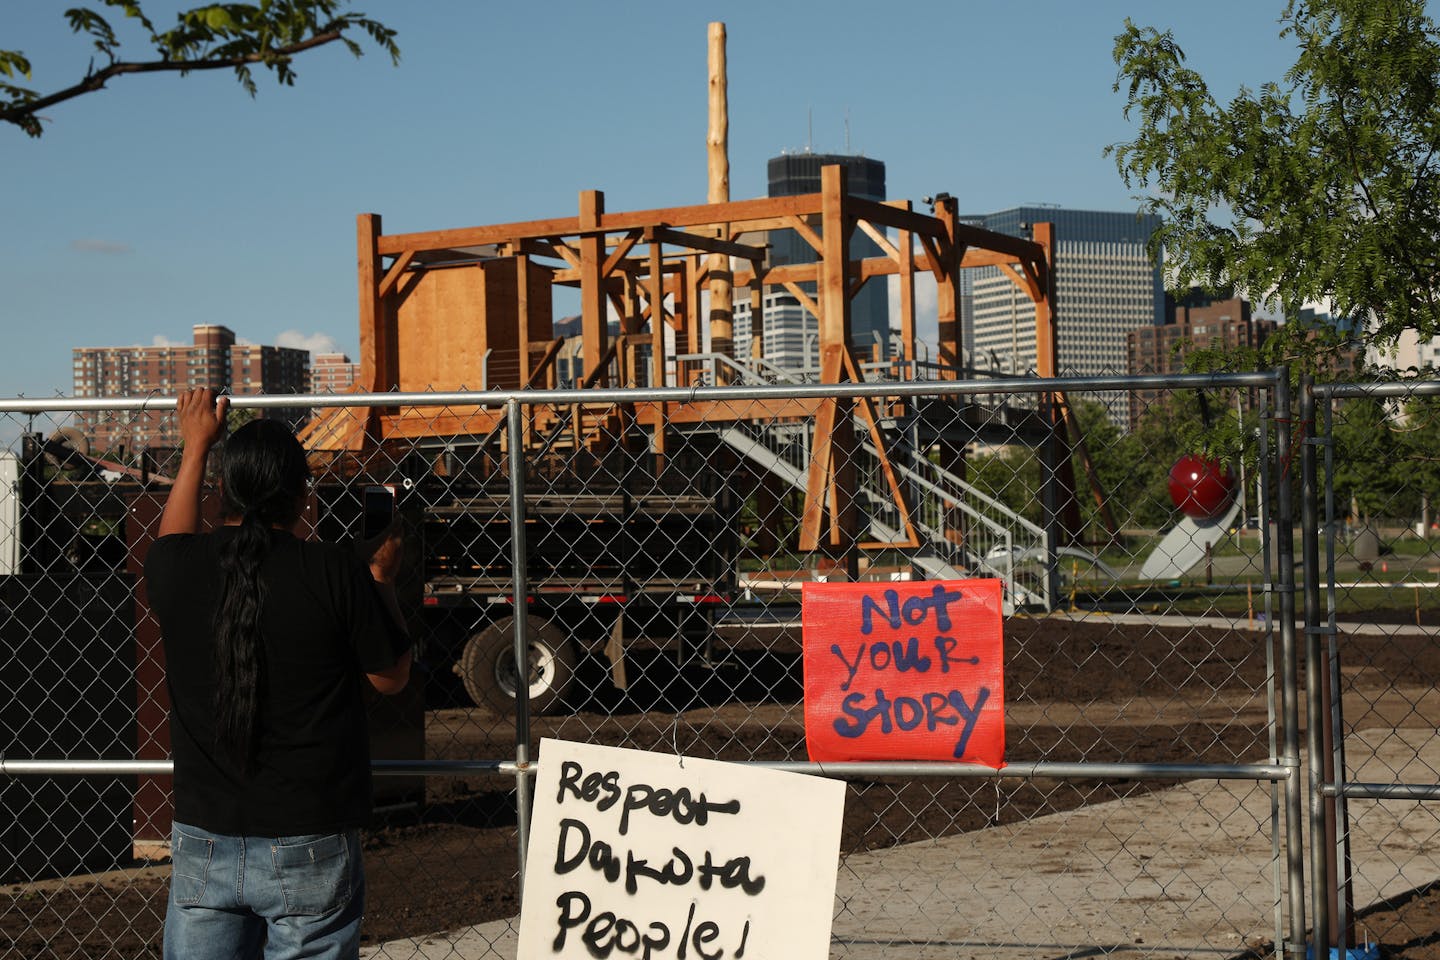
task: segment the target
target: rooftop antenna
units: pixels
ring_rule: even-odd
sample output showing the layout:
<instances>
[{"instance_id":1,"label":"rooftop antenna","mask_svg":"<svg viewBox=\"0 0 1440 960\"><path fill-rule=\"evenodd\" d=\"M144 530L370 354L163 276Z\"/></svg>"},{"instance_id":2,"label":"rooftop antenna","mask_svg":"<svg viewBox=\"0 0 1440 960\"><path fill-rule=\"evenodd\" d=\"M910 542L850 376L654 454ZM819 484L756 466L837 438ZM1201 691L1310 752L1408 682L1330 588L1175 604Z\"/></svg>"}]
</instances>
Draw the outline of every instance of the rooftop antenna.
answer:
<instances>
[{"instance_id":1,"label":"rooftop antenna","mask_svg":"<svg viewBox=\"0 0 1440 960\"><path fill-rule=\"evenodd\" d=\"M845 152L847 155L851 154L850 121L850 110L848 106L845 108L844 119L845 147Z\"/></svg>"},{"instance_id":2,"label":"rooftop antenna","mask_svg":"<svg viewBox=\"0 0 1440 960\"><path fill-rule=\"evenodd\" d=\"M813 135L813 105L807 108L807 137L805 150L806 154L812 153Z\"/></svg>"}]
</instances>

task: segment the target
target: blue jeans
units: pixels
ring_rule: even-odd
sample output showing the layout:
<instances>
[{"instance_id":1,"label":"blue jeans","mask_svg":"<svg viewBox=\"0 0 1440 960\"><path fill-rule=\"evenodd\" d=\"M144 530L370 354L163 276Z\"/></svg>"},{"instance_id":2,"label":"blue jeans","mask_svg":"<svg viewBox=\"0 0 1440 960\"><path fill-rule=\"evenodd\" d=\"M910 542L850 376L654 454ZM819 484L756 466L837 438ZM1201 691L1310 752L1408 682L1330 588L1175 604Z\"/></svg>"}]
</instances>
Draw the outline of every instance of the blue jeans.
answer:
<instances>
[{"instance_id":1,"label":"blue jeans","mask_svg":"<svg viewBox=\"0 0 1440 960\"><path fill-rule=\"evenodd\" d=\"M172 874L164 937L164 960L298 960L304 958L335 960L358 957L364 893L363 869L358 831L338 834L273 838L228 836L177 823L172 828Z\"/></svg>"}]
</instances>

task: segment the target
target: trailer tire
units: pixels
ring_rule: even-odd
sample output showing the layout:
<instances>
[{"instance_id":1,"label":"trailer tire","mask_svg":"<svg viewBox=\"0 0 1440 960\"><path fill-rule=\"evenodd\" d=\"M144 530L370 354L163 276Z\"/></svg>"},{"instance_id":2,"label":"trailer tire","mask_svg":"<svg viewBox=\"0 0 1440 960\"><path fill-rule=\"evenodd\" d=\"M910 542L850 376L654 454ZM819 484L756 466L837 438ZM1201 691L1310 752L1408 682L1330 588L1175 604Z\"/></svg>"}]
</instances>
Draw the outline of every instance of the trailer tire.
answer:
<instances>
[{"instance_id":1,"label":"trailer tire","mask_svg":"<svg viewBox=\"0 0 1440 960\"><path fill-rule=\"evenodd\" d=\"M513 617L505 617L490 624L469 638L462 653L459 672L466 691L476 705L501 714L514 713L518 679L513 652ZM529 681L529 703L532 714L541 715L558 711L574 686L579 657L575 642L560 629L544 619L531 617L527 619L528 656L530 660Z\"/></svg>"}]
</instances>

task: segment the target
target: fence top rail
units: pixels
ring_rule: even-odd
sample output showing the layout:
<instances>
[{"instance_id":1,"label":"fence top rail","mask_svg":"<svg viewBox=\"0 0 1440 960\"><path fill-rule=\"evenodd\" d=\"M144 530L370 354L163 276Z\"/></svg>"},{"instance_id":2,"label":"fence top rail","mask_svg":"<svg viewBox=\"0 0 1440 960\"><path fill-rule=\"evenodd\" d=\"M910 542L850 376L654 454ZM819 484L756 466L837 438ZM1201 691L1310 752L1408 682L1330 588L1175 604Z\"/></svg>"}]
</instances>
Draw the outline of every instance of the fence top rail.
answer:
<instances>
[{"instance_id":1,"label":"fence top rail","mask_svg":"<svg viewBox=\"0 0 1440 960\"><path fill-rule=\"evenodd\" d=\"M1322 398L1403 397L1440 395L1440 379L1433 380L1411 380L1315 384L1313 390L1316 396Z\"/></svg>"},{"instance_id":2,"label":"fence top rail","mask_svg":"<svg viewBox=\"0 0 1440 960\"><path fill-rule=\"evenodd\" d=\"M832 384L783 384L649 388L595 388L591 389L316 394L235 395L230 399L233 408L495 406L516 402L520 404L602 404L652 402L676 403L780 399L951 396L1036 393L1198 389L1232 387L1273 387L1277 380L1276 372L1010 379L1001 386L995 381L900 381ZM0 413L37 414L51 412L115 411L159 411L176 409L175 396L141 397L0 398Z\"/></svg>"}]
</instances>

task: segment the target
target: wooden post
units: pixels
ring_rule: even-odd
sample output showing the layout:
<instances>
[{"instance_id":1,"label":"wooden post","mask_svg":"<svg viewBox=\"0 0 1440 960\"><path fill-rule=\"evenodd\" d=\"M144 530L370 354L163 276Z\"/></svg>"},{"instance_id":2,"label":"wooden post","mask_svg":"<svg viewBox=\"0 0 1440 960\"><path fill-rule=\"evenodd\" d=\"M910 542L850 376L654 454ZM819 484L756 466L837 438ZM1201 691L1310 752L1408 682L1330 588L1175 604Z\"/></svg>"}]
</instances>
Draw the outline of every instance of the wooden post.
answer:
<instances>
[{"instance_id":1,"label":"wooden post","mask_svg":"<svg viewBox=\"0 0 1440 960\"><path fill-rule=\"evenodd\" d=\"M395 345L389 334L378 289L378 281L381 274L381 259L376 245L381 232L381 217L376 214L360 214L357 218L357 262L361 379L368 391L381 392L389 389L393 384L391 366L394 359Z\"/></svg>"},{"instance_id":2,"label":"wooden post","mask_svg":"<svg viewBox=\"0 0 1440 960\"><path fill-rule=\"evenodd\" d=\"M651 387L658 388L666 386L665 326L663 257L662 244L657 240L652 240L649 249L647 288L650 307L652 359L651 372ZM656 404L653 439L657 475L663 471L666 452L666 426L667 414L666 405L663 401Z\"/></svg>"},{"instance_id":3,"label":"wooden post","mask_svg":"<svg viewBox=\"0 0 1440 960\"><path fill-rule=\"evenodd\" d=\"M1036 372L1039 377L1055 377L1057 373L1057 332L1055 322L1055 241L1053 224L1046 221L1032 225L1032 239L1044 249L1045 273L1042 279L1043 298L1035 302L1036 352Z\"/></svg>"},{"instance_id":4,"label":"wooden post","mask_svg":"<svg viewBox=\"0 0 1440 960\"><path fill-rule=\"evenodd\" d=\"M607 379L603 371L596 375L608 348L607 301L602 273L606 253L604 235L598 232L583 234L579 239L580 261L583 358L582 367L584 374L582 380L595 377L594 384L598 387L607 386ZM604 211L604 195L599 191L588 190L580 192L579 211L579 225L582 231L598 231Z\"/></svg>"},{"instance_id":5,"label":"wooden post","mask_svg":"<svg viewBox=\"0 0 1440 960\"><path fill-rule=\"evenodd\" d=\"M708 28L709 104L709 120L707 136L708 203L728 203L730 199L728 148L728 89L726 55L726 28L724 22L711 22ZM709 326L712 352L733 357L733 289L729 255L714 253L708 258L710 303L709 308ZM719 373L723 382L728 371L721 366Z\"/></svg>"},{"instance_id":6,"label":"wooden post","mask_svg":"<svg viewBox=\"0 0 1440 960\"><path fill-rule=\"evenodd\" d=\"M687 352L691 354L700 354L702 345L700 315L700 277L701 273L698 255L685 256L684 286L685 290L684 328L686 336L685 340Z\"/></svg>"},{"instance_id":7,"label":"wooden post","mask_svg":"<svg viewBox=\"0 0 1440 960\"><path fill-rule=\"evenodd\" d=\"M954 198L943 198L936 202L935 214L941 221L946 234L945 242L940 244L942 259L941 268L937 275L937 311L938 315L937 360L943 368L939 375L943 379L959 379L959 369L963 366L963 332L959 311L959 289L960 249L957 238L957 207Z\"/></svg>"},{"instance_id":8,"label":"wooden post","mask_svg":"<svg viewBox=\"0 0 1440 960\"><path fill-rule=\"evenodd\" d=\"M899 301L900 313L900 334L902 342L902 360L909 366L915 359L915 333L914 262L913 239L910 231L900 230L897 237ZM915 380L918 372L910 366L910 377ZM907 200L902 207L907 211L911 210L911 204Z\"/></svg>"},{"instance_id":9,"label":"wooden post","mask_svg":"<svg viewBox=\"0 0 1440 960\"><path fill-rule=\"evenodd\" d=\"M819 332L822 383L839 383L847 379L846 364L851 333L849 237L854 225L847 216L848 174L842 165L822 167L822 254L817 302L821 309ZM821 471L826 478L821 496L827 503L831 520L828 541L833 550L831 557L852 579L858 574L858 541L855 528L858 514L855 508L856 484L853 404L847 400L834 400L832 415L817 417L812 471ZM815 503L816 479L813 472L808 487L807 513L813 515L822 505Z\"/></svg>"},{"instance_id":10,"label":"wooden post","mask_svg":"<svg viewBox=\"0 0 1440 960\"><path fill-rule=\"evenodd\" d=\"M522 252L515 255L516 271L516 296L518 332L517 340L519 353L518 362L518 386L522 388L529 382L531 369L530 316L530 264L529 257Z\"/></svg>"},{"instance_id":11,"label":"wooden post","mask_svg":"<svg viewBox=\"0 0 1440 960\"><path fill-rule=\"evenodd\" d=\"M849 277L850 269L848 244L852 226L847 220L845 202L848 195L848 172L842 165L831 165L822 168L822 221L823 227L820 281L817 299L820 310L818 321L820 353L824 356L828 345L838 345L848 350L851 332L851 306L849 296Z\"/></svg>"},{"instance_id":12,"label":"wooden post","mask_svg":"<svg viewBox=\"0 0 1440 960\"><path fill-rule=\"evenodd\" d=\"M751 326L750 357L757 359L764 358L764 311L762 278L763 274L763 264L759 261L752 263L752 278L750 286L750 322Z\"/></svg>"}]
</instances>

